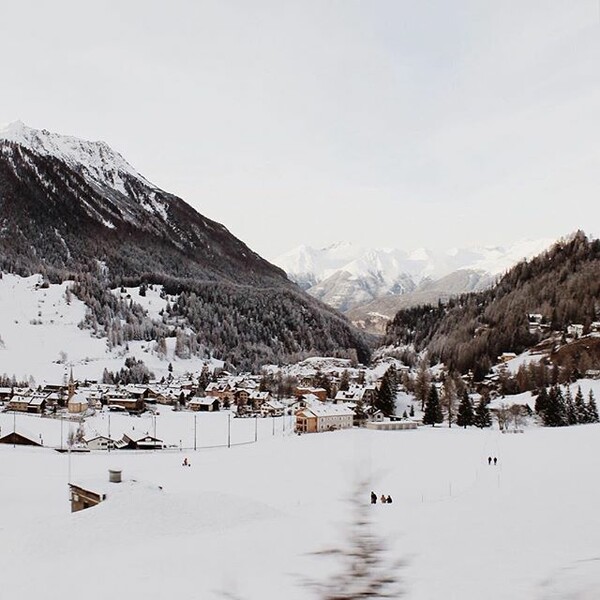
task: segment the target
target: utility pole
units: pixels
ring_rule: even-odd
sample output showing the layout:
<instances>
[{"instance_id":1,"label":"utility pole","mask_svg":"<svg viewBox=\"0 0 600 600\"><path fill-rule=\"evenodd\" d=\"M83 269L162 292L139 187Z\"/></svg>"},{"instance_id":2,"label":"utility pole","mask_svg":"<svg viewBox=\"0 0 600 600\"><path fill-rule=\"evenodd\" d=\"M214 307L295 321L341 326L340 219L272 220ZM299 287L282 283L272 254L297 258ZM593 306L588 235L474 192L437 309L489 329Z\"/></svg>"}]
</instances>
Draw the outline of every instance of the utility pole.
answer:
<instances>
[{"instance_id":1,"label":"utility pole","mask_svg":"<svg viewBox=\"0 0 600 600\"><path fill-rule=\"evenodd\" d=\"M110 410L108 413L108 445L107 443L108 448L108 452L110 453L111 447L111 437Z\"/></svg>"},{"instance_id":2,"label":"utility pole","mask_svg":"<svg viewBox=\"0 0 600 600\"><path fill-rule=\"evenodd\" d=\"M255 417L255 440L253 441L257 442L257 428L258 418L256 414Z\"/></svg>"},{"instance_id":3,"label":"utility pole","mask_svg":"<svg viewBox=\"0 0 600 600\"><path fill-rule=\"evenodd\" d=\"M232 447L231 446L231 412L229 412L228 417L228 448Z\"/></svg>"},{"instance_id":4,"label":"utility pole","mask_svg":"<svg viewBox=\"0 0 600 600\"><path fill-rule=\"evenodd\" d=\"M197 418L196 420L197 415L195 413L194 415L194 451L198 450L197 449Z\"/></svg>"},{"instance_id":5,"label":"utility pole","mask_svg":"<svg viewBox=\"0 0 600 600\"><path fill-rule=\"evenodd\" d=\"M16 444L16 411L17 410L13 411L13 448L15 448Z\"/></svg>"}]
</instances>

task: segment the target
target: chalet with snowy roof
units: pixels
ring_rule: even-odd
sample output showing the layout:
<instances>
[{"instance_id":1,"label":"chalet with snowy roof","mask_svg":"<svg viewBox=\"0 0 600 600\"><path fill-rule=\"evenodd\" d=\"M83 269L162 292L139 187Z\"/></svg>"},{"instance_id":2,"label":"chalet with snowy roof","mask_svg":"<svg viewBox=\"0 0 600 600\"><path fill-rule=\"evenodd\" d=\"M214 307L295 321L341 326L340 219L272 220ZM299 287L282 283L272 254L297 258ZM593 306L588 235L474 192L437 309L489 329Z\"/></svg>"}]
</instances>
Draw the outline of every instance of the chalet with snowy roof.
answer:
<instances>
[{"instance_id":1,"label":"chalet with snowy roof","mask_svg":"<svg viewBox=\"0 0 600 600\"><path fill-rule=\"evenodd\" d=\"M319 432L350 428L353 426L354 412L344 405L326 404L314 404L298 411L296 414L296 431L303 433Z\"/></svg>"},{"instance_id":2,"label":"chalet with snowy roof","mask_svg":"<svg viewBox=\"0 0 600 600\"><path fill-rule=\"evenodd\" d=\"M28 412L33 413L41 414L45 411L47 404L47 398L50 395L42 392L34 392L31 397L28 407Z\"/></svg>"},{"instance_id":3,"label":"chalet with snowy roof","mask_svg":"<svg viewBox=\"0 0 600 600\"><path fill-rule=\"evenodd\" d=\"M109 480L90 480L73 482L69 482L71 508L71 512L77 512L97 505L107 499L109 493L116 489L122 481L122 470L109 469Z\"/></svg>"},{"instance_id":4,"label":"chalet with snowy roof","mask_svg":"<svg viewBox=\"0 0 600 600\"><path fill-rule=\"evenodd\" d=\"M215 412L220 410L220 403L217 398L209 397L193 397L188 403L188 408L193 411L198 412Z\"/></svg>"},{"instance_id":5,"label":"chalet with snowy roof","mask_svg":"<svg viewBox=\"0 0 600 600\"><path fill-rule=\"evenodd\" d=\"M205 392L207 396L211 396L217 398L222 402L226 400L231 402L234 398L233 394L233 390L230 385L226 382L212 382L207 385Z\"/></svg>"},{"instance_id":6,"label":"chalet with snowy roof","mask_svg":"<svg viewBox=\"0 0 600 600\"><path fill-rule=\"evenodd\" d=\"M13 389L10 387L0 387L0 402L9 401L13 395Z\"/></svg>"},{"instance_id":7,"label":"chalet with snowy roof","mask_svg":"<svg viewBox=\"0 0 600 600\"><path fill-rule=\"evenodd\" d=\"M590 332L593 333L600 333L600 321L595 321L590 324Z\"/></svg>"},{"instance_id":8,"label":"chalet with snowy roof","mask_svg":"<svg viewBox=\"0 0 600 600\"><path fill-rule=\"evenodd\" d=\"M257 409L261 407L263 403L267 402L271 399L271 395L269 391L263 391L253 390L249 396L249 400L252 404L255 409Z\"/></svg>"},{"instance_id":9,"label":"chalet with snowy roof","mask_svg":"<svg viewBox=\"0 0 600 600\"><path fill-rule=\"evenodd\" d=\"M375 401L377 392L375 386L358 386L354 385L349 387L349 389L344 391L338 391L335 397L335 402L357 402L361 401L366 405L372 405Z\"/></svg>"},{"instance_id":10,"label":"chalet with snowy roof","mask_svg":"<svg viewBox=\"0 0 600 600\"><path fill-rule=\"evenodd\" d=\"M7 406L7 410L12 411L24 412L28 412L30 402L31 398L29 394L14 394L10 400Z\"/></svg>"},{"instance_id":11,"label":"chalet with snowy roof","mask_svg":"<svg viewBox=\"0 0 600 600\"><path fill-rule=\"evenodd\" d=\"M95 491L94 489L90 489L92 486L88 484L84 485L80 484L69 483L70 498L71 506L71 512L77 512L97 505L106 499L107 495L103 492Z\"/></svg>"},{"instance_id":12,"label":"chalet with snowy roof","mask_svg":"<svg viewBox=\"0 0 600 600\"><path fill-rule=\"evenodd\" d=\"M325 402L327 399L327 392L324 388L306 387L296 387L294 394L297 398L304 397L310 394L316 396L321 402Z\"/></svg>"},{"instance_id":13,"label":"chalet with snowy roof","mask_svg":"<svg viewBox=\"0 0 600 600\"><path fill-rule=\"evenodd\" d=\"M110 438L106 436L100 435L84 439L87 446L90 450L100 450L117 449L117 441Z\"/></svg>"},{"instance_id":14,"label":"chalet with snowy roof","mask_svg":"<svg viewBox=\"0 0 600 600\"><path fill-rule=\"evenodd\" d=\"M233 393L235 404L239 406L244 406L248 404L250 396L250 391L242 388L237 388Z\"/></svg>"},{"instance_id":15,"label":"chalet with snowy roof","mask_svg":"<svg viewBox=\"0 0 600 600\"><path fill-rule=\"evenodd\" d=\"M123 442L122 448L137 450L161 449L165 447L162 440L154 437L147 433L143 433L132 430L132 431L123 434L122 442Z\"/></svg>"},{"instance_id":16,"label":"chalet with snowy roof","mask_svg":"<svg viewBox=\"0 0 600 600\"><path fill-rule=\"evenodd\" d=\"M43 444L41 437L35 438L35 436L30 435L15 431L12 431L0 437L0 444L15 445L24 445L41 447Z\"/></svg>"},{"instance_id":17,"label":"chalet with snowy roof","mask_svg":"<svg viewBox=\"0 0 600 600\"><path fill-rule=\"evenodd\" d=\"M260 409L261 414L265 416L282 416L284 413L285 407L282 403L274 399L269 400L261 404Z\"/></svg>"}]
</instances>

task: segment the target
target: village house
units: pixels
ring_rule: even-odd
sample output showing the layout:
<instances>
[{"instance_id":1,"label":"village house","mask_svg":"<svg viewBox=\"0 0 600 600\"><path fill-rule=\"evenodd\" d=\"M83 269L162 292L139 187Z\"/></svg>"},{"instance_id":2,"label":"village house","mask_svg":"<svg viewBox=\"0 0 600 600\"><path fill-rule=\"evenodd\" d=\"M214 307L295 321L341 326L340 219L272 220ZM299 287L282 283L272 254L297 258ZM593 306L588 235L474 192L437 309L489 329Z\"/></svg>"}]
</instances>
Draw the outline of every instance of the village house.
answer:
<instances>
[{"instance_id":1,"label":"village house","mask_svg":"<svg viewBox=\"0 0 600 600\"><path fill-rule=\"evenodd\" d=\"M343 405L327 404L312 404L303 409L299 410L296 414L296 430L302 433L319 432L350 428L353 427L354 413L351 409Z\"/></svg>"},{"instance_id":2,"label":"village house","mask_svg":"<svg viewBox=\"0 0 600 600\"><path fill-rule=\"evenodd\" d=\"M71 512L77 512L97 505L106 499L106 493L92 490L90 485L85 485L69 483L70 498L71 506Z\"/></svg>"},{"instance_id":3,"label":"village house","mask_svg":"<svg viewBox=\"0 0 600 600\"><path fill-rule=\"evenodd\" d=\"M108 496L122 481L122 471L110 469L108 481L102 481L98 480L82 482L69 482L71 508L71 512L77 512L97 505L106 500Z\"/></svg>"},{"instance_id":4,"label":"village house","mask_svg":"<svg viewBox=\"0 0 600 600\"><path fill-rule=\"evenodd\" d=\"M14 394L10 400L7 406L7 410L12 411L24 412L28 412L28 409L31 398L30 394Z\"/></svg>"},{"instance_id":5,"label":"village house","mask_svg":"<svg viewBox=\"0 0 600 600\"><path fill-rule=\"evenodd\" d=\"M154 437L147 433L142 433L134 431L132 431L123 434L122 442L124 443L120 447L124 449L145 450L151 449L151 450L164 448L164 442L160 439Z\"/></svg>"},{"instance_id":6,"label":"village house","mask_svg":"<svg viewBox=\"0 0 600 600\"><path fill-rule=\"evenodd\" d=\"M35 440L33 436L27 435L17 432L12 431L0 437L0 444L18 445L41 446L43 445L41 440Z\"/></svg>"},{"instance_id":7,"label":"village house","mask_svg":"<svg viewBox=\"0 0 600 600\"><path fill-rule=\"evenodd\" d=\"M253 408L256 410L260 408L264 403L270 400L271 396L270 391L263 391L253 390L249 396L249 400L252 404Z\"/></svg>"},{"instance_id":8,"label":"village house","mask_svg":"<svg viewBox=\"0 0 600 600\"><path fill-rule=\"evenodd\" d=\"M5 402L10 400L14 393L12 388L10 387L0 387L0 403Z\"/></svg>"},{"instance_id":9,"label":"village house","mask_svg":"<svg viewBox=\"0 0 600 600\"><path fill-rule=\"evenodd\" d=\"M261 404L260 411L263 416L270 416L274 417L281 416L284 414L285 405L277 400L273 399L268 400Z\"/></svg>"},{"instance_id":10,"label":"village house","mask_svg":"<svg viewBox=\"0 0 600 600\"><path fill-rule=\"evenodd\" d=\"M335 397L335 402L357 402L362 401L365 406L373 404L377 397L377 391L374 385L365 386L351 385L348 390L342 391L338 391Z\"/></svg>"},{"instance_id":11,"label":"village house","mask_svg":"<svg viewBox=\"0 0 600 600\"><path fill-rule=\"evenodd\" d=\"M321 402L325 402L327 399L327 392L324 388L306 387L297 387L294 391L294 395L298 398L305 397L310 394L316 396Z\"/></svg>"},{"instance_id":12,"label":"village house","mask_svg":"<svg viewBox=\"0 0 600 600\"><path fill-rule=\"evenodd\" d=\"M220 403L217 398L209 397L193 397L188 403L188 408L193 411L198 412L214 412L220 410Z\"/></svg>"},{"instance_id":13,"label":"village house","mask_svg":"<svg viewBox=\"0 0 600 600\"><path fill-rule=\"evenodd\" d=\"M207 385L205 392L207 396L211 396L219 399L222 403L227 400L228 402L232 402L234 398L233 390L227 382L212 382Z\"/></svg>"},{"instance_id":14,"label":"village house","mask_svg":"<svg viewBox=\"0 0 600 600\"><path fill-rule=\"evenodd\" d=\"M250 391L246 389L236 389L233 393L235 404L238 406L246 406L248 403L250 395Z\"/></svg>"},{"instance_id":15,"label":"village house","mask_svg":"<svg viewBox=\"0 0 600 600\"><path fill-rule=\"evenodd\" d=\"M100 450L117 449L117 442L109 437L101 435L98 435L93 437L83 439L90 450Z\"/></svg>"}]
</instances>

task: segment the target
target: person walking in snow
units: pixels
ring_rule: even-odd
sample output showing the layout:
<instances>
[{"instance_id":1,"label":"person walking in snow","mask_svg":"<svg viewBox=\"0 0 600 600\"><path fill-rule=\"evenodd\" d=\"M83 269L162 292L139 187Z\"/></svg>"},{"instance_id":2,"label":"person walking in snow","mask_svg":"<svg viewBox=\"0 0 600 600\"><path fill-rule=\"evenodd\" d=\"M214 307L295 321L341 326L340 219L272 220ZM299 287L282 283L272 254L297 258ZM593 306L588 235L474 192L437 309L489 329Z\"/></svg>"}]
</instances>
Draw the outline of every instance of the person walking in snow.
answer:
<instances>
[{"instance_id":1,"label":"person walking in snow","mask_svg":"<svg viewBox=\"0 0 600 600\"><path fill-rule=\"evenodd\" d=\"M382 504L385 504L387 501L386 496L383 494L382 493L380 500Z\"/></svg>"},{"instance_id":2,"label":"person walking in snow","mask_svg":"<svg viewBox=\"0 0 600 600\"><path fill-rule=\"evenodd\" d=\"M494 457L493 462L496 467L497 461L497 457Z\"/></svg>"},{"instance_id":3,"label":"person walking in snow","mask_svg":"<svg viewBox=\"0 0 600 600\"><path fill-rule=\"evenodd\" d=\"M371 495L371 504L376 504L377 502L377 497L376 495L372 490Z\"/></svg>"},{"instance_id":4,"label":"person walking in snow","mask_svg":"<svg viewBox=\"0 0 600 600\"><path fill-rule=\"evenodd\" d=\"M386 501L388 503L392 503L392 500L391 495L388 494Z\"/></svg>"},{"instance_id":5,"label":"person walking in snow","mask_svg":"<svg viewBox=\"0 0 600 600\"><path fill-rule=\"evenodd\" d=\"M488 465L491 465L492 459L492 457L490 456L488 456Z\"/></svg>"}]
</instances>

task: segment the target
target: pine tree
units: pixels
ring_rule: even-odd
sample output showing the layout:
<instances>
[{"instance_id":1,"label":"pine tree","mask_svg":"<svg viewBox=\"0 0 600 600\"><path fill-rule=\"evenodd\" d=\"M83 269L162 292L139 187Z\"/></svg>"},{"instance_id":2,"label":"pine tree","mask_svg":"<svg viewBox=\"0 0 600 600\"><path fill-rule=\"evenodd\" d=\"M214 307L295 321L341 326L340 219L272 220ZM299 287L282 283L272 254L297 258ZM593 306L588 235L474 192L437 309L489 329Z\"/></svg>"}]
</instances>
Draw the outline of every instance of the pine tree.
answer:
<instances>
[{"instance_id":1,"label":"pine tree","mask_svg":"<svg viewBox=\"0 0 600 600\"><path fill-rule=\"evenodd\" d=\"M574 402L575 408L577 415L577 423L587 423L588 412L584 397L580 385L578 387Z\"/></svg>"},{"instance_id":2,"label":"pine tree","mask_svg":"<svg viewBox=\"0 0 600 600\"><path fill-rule=\"evenodd\" d=\"M565 411L566 421L568 425L573 425L578 423L577 412L572 397L569 385L567 385L565 395Z\"/></svg>"},{"instance_id":3,"label":"pine tree","mask_svg":"<svg viewBox=\"0 0 600 600\"><path fill-rule=\"evenodd\" d=\"M382 411L387 416L395 414L395 403L397 386L396 379L396 373L395 369L392 365L385 373L382 379L375 404L375 407Z\"/></svg>"},{"instance_id":4,"label":"pine tree","mask_svg":"<svg viewBox=\"0 0 600 600\"><path fill-rule=\"evenodd\" d=\"M587 413L588 421L586 422L593 423L599 423L599 418L598 411L593 392L590 388L588 404L587 405Z\"/></svg>"},{"instance_id":5,"label":"pine tree","mask_svg":"<svg viewBox=\"0 0 600 600\"><path fill-rule=\"evenodd\" d=\"M548 396L546 388L542 387L536 399L535 406L535 412L543 418L543 414L547 408L548 400Z\"/></svg>"},{"instance_id":6,"label":"pine tree","mask_svg":"<svg viewBox=\"0 0 600 600\"><path fill-rule=\"evenodd\" d=\"M430 388L425 407L423 422L425 424L435 426L435 424L443 422L443 415L436 386L433 383Z\"/></svg>"},{"instance_id":7,"label":"pine tree","mask_svg":"<svg viewBox=\"0 0 600 600\"><path fill-rule=\"evenodd\" d=\"M545 426L554 427L565 426L567 423L566 409L562 393L559 387L555 385L550 388L546 410L543 413L543 422Z\"/></svg>"},{"instance_id":8,"label":"pine tree","mask_svg":"<svg viewBox=\"0 0 600 600\"><path fill-rule=\"evenodd\" d=\"M476 408L474 420L474 425L480 428L484 428L489 427L492 425L491 415L484 398L481 398L478 403Z\"/></svg>"},{"instance_id":9,"label":"pine tree","mask_svg":"<svg viewBox=\"0 0 600 600\"><path fill-rule=\"evenodd\" d=\"M458 408L457 421L456 420L458 427L462 426L464 428L473 425L474 419L473 409L473 405L467 391L465 390Z\"/></svg>"},{"instance_id":10,"label":"pine tree","mask_svg":"<svg viewBox=\"0 0 600 600\"><path fill-rule=\"evenodd\" d=\"M354 411L354 418L355 424L363 425L367 418L367 414L365 410L364 402L362 399L358 399Z\"/></svg>"},{"instance_id":11,"label":"pine tree","mask_svg":"<svg viewBox=\"0 0 600 600\"><path fill-rule=\"evenodd\" d=\"M349 388L350 377L347 369L345 369L342 373L340 380L339 387L339 391L347 391Z\"/></svg>"}]
</instances>

